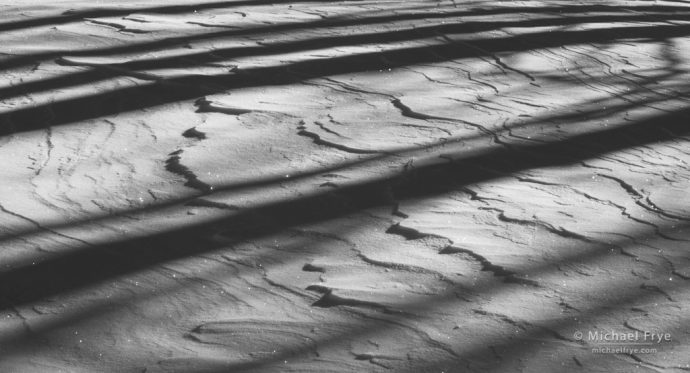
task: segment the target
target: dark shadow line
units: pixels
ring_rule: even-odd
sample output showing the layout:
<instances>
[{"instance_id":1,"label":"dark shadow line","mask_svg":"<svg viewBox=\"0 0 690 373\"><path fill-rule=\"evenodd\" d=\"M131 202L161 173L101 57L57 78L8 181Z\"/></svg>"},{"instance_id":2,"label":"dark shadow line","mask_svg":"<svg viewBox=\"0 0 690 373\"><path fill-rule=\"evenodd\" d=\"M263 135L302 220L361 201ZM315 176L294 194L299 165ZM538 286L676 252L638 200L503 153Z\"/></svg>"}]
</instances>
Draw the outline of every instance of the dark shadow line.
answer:
<instances>
[{"instance_id":1,"label":"dark shadow line","mask_svg":"<svg viewBox=\"0 0 690 373\"><path fill-rule=\"evenodd\" d=\"M154 48L167 47L220 37L257 35L299 30L307 30L312 31L316 28L324 28L371 25L377 23L387 23L404 20L413 20L486 15L496 15L515 12L520 13L530 12L539 13L553 13L564 14L595 10L606 11L620 11L620 7L596 6L590 7L573 6L569 7L548 7L544 8L534 7L524 7L493 9L483 9L442 13L401 14L352 19L347 16L342 16L302 23L294 23L255 27L238 30L227 30L204 33L199 35L174 37L133 45L118 46L114 47L72 51L71 55L84 56L123 53L129 53L137 51L147 51ZM38 60L61 57L65 52L52 52L38 53L0 60L0 69L6 69L34 63ZM673 14L674 11L690 11L690 7L671 7L663 10ZM661 7L635 7L636 11L659 10ZM653 18L653 15L646 15ZM563 20L568 20L564 16Z\"/></svg>"},{"instance_id":2,"label":"dark shadow line","mask_svg":"<svg viewBox=\"0 0 690 373\"><path fill-rule=\"evenodd\" d=\"M225 1L198 3L191 5L173 5L135 8L107 9L69 10L58 16L54 16L18 21L13 21L0 24L0 31L9 31L33 27L49 25L58 25L87 18L110 17L128 15L134 13L174 14L216 9L228 9L248 6L286 4L292 3L291 1L269 0L239 0L235 1ZM329 3L332 1L326 0L300 0L299 3ZM347 0L351 2L359 2L365 0Z\"/></svg>"},{"instance_id":3,"label":"dark shadow line","mask_svg":"<svg viewBox=\"0 0 690 373\"><path fill-rule=\"evenodd\" d=\"M255 188L267 187L288 181L293 182L321 174L330 173L344 170L374 162L379 162L390 159L408 157L420 151L438 150L456 144L494 137L493 141L498 144L499 138L509 137L512 130L520 129L545 123L555 123L570 124L569 122L595 118L622 112L638 106L645 106L668 99L668 97L661 97L655 100L649 99L628 102L623 105L609 105L607 110L603 111L599 108L601 100L586 101L579 106L588 105L593 108L588 111L579 111L568 114L557 114L546 117L534 117L527 121L509 126L489 134L483 132L458 137L446 138L434 143L423 146L398 147L379 154L372 154L360 157L333 165L299 172L292 172L287 180L282 172L277 176L267 176L244 182L219 185L213 185L213 191L190 193L188 196L148 206L142 210L151 211L157 211L178 205L184 205L196 200L200 197L230 192L237 192ZM53 230L65 228L76 224L101 222L107 219L119 218L129 214L135 213L141 209L132 209L115 212L106 215L90 216L83 220L60 224L44 223L34 229L18 231L0 237L0 243L7 240L20 238L29 234L44 231L49 232ZM671 77L676 74L668 74L664 77Z\"/></svg>"},{"instance_id":4,"label":"dark shadow line","mask_svg":"<svg viewBox=\"0 0 690 373\"><path fill-rule=\"evenodd\" d=\"M397 42L436 37L440 34L469 34L499 29L507 27L541 27L563 25L565 19L560 18L544 18L535 20L480 22L471 21L454 24L445 24L412 28L401 30L321 37L285 42L240 47L222 48L215 49L211 52L201 52L169 57L142 59L119 63L85 65L95 69L37 81L21 83L11 86L0 88L0 99L18 95L24 95L44 90L50 90L79 85L120 75L114 69L109 76L106 70L99 70L97 67L123 69L135 74L144 69L180 68L197 66L216 61L220 58L234 58L270 55L345 46L356 46L365 44ZM626 22L653 20L653 17L646 15L635 15L629 16L607 15L603 16L574 17L566 19L567 24L583 23ZM690 21L690 15L667 15L666 20L683 20ZM59 60L59 64L80 66L78 63L71 63ZM79 56L85 55L77 51L72 55ZM516 39L523 35L515 35Z\"/></svg>"},{"instance_id":5,"label":"dark shadow line","mask_svg":"<svg viewBox=\"0 0 690 373\"><path fill-rule=\"evenodd\" d=\"M398 200L434 195L479 182L493 179L498 175L508 175L531 168L560 166L595 157L609 152L671 139L690 132L687 120L690 115L690 108L671 115L664 115L623 126L580 135L553 143L533 145L515 145L508 149L503 148L472 156L448 155L453 160L445 164L424 166L396 176L343 187L333 192L323 192L311 196L267 204L239 211L234 215L209 224L189 227L172 232L159 233L148 237L128 240L114 244L82 248L31 266L11 269L0 274L0 295L16 304L23 304L50 295L170 260L210 251L214 245L200 243L197 237L202 237L211 225L226 224L244 229L244 233L236 232L240 238L255 237L299 224L329 219L383 204L381 195L386 195L389 189ZM36 278L54 279L45 282L36 282ZM141 259L133 263L132 256ZM62 279L60 284L55 279Z\"/></svg>"},{"instance_id":6,"label":"dark shadow line","mask_svg":"<svg viewBox=\"0 0 690 373\"><path fill-rule=\"evenodd\" d=\"M388 159L406 157L420 151L428 151L483 138L488 138L486 133L478 133L473 135L449 138L424 146L397 147L381 154L368 155L334 165L300 172L291 172L289 181L293 182L321 174L339 171L373 162L378 162ZM622 112L638 106L649 106L654 103L667 100L667 95L656 99L649 99L630 101L623 105L607 105L608 109L604 111L600 109L601 100L588 101L578 104L593 107L588 111L576 110L576 112L568 114L557 114L546 117L533 117L528 121L513 125L494 132L494 142L498 142L500 137L510 136L512 130L524 128L542 123L565 123L596 118ZM235 192L254 188L265 187L285 182L285 176L281 174L277 176L268 176L244 182L213 186L213 192L197 193L146 207L145 211L156 211L178 205L183 205L193 201L199 197L229 192ZM88 221L92 223L108 219L119 218L135 212L140 209L132 209L110 213L106 215L90 216L85 220L68 222L64 224L44 223L39 227L17 231L0 237L0 243L7 240L19 238L26 235L42 231L50 232L55 229L59 229ZM672 71L663 75L662 78L669 78L679 74L673 63L668 69ZM654 82L660 77L656 76L645 80ZM685 96L688 92L678 92L678 96ZM637 91L627 92L629 96ZM646 88L641 86L640 91ZM46 113L47 117L51 113Z\"/></svg>"},{"instance_id":7,"label":"dark shadow line","mask_svg":"<svg viewBox=\"0 0 690 373\"><path fill-rule=\"evenodd\" d=\"M542 263L521 269L521 272L529 274L534 278L540 273L551 270L557 265L573 262L594 262L603 256L612 255L607 247L618 247L622 249L624 243L642 241L650 235L638 235L605 243L593 242L590 247L583 252L576 253L568 252L557 260ZM375 317L354 307L340 308L340 311L350 313L367 320L362 324L345 332L314 340L317 346L324 347L345 339L378 333L382 330L393 327L405 327L404 320L414 315L399 314L401 319L395 320L391 318ZM462 284L458 284L447 290L442 294L432 296L433 299L420 304L416 312L424 315L424 310L439 307L457 299L455 293L460 290L473 292L479 295L493 295L508 290L509 285L520 286L509 282L492 281L475 287L467 288ZM72 313L68 318L42 325L38 332L21 334L13 333L5 337L0 337L0 346L5 345L11 339L12 345L27 342L53 330L67 325L72 322L87 319L107 310L112 310L112 306L103 305L98 307ZM294 358L299 355L312 352L312 348L290 348L288 352L281 352L270 355L272 357L227 365L224 361L222 372L232 367L232 371L261 368L268 364ZM571 325L570 315L544 324L533 324L530 331L523 332L523 338L535 338L539 336L537 343L544 339L555 338L551 330L564 324ZM487 346L476 346L453 359L437 364L447 371L453 371L452 367L445 364L456 364L458 360L479 352ZM601 314L601 310L614 305L605 303L576 314L581 322L587 318ZM625 301L630 302L658 295L645 291L640 291L625 296ZM284 249L284 257L292 256L291 249ZM175 291L175 287L165 288L164 294ZM680 230L684 229L688 224L674 225ZM142 299L147 295L141 294L131 298ZM614 299L615 304L620 306L620 299ZM511 341L505 345L513 345L518 342ZM675 287L685 286L679 282ZM406 305L413 306L413 302L407 302ZM259 262L266 262L259 257ZM263 269L271 270L270 266ZM571 342L576 345L576 341Z\"/></svg>"},{"instance_id":8,"label":"dark shadow line","mask_svg":"<svg viewBox=\"0 0 690 373\"><path fill-rule=\"evenodd\" d=\"M438 62L467 57L485 56L499 52L512 52L582 43L607 43L620 39L671 37L686 36L690 33L690 25L677 26L657 26L623 27L612 30L593 30L531 33L519 37L530 41L529 46L516 42L514 37L471 40L462 42L482 48L471 48L452 43L430 46L411 47L382 52L373 52L315 60L301 61L274 67L261 67L241 70L234 74L203 76L188 76L91 95L86 97L66 99L33 107L8 111L0 115L0 123L4 123L0 136L74 122L172 102L186 100L231 89L273 85L283 85L302 82L307 79L348 73L377 71L425 62ZM45 113L53 113L49 123L45 123Z\"/></svg>"}]
</instances>

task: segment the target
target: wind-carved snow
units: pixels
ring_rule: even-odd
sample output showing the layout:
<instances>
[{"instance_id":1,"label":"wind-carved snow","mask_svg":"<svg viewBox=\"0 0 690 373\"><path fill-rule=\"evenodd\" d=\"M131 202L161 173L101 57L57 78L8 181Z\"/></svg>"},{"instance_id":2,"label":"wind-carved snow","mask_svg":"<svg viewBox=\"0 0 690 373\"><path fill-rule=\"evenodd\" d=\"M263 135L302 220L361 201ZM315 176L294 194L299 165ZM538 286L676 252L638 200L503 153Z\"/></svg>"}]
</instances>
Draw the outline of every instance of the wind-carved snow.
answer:
<instances>
[{"instance_id":1,"label":"wind-carved snow","mask_svg":"<svg viewBox=\"0 0 690 373\"><path fill-rule=\"evenodd\" d=\"M3 159L0 193L0 269L0 371L410 371L687 371L690 331L687 326L690 163L687 98L690 7L680 2L458 2L226 2L97 4L70 1L36 7L25 3L0 11L0 43L6 48L0 58L0 155ZM600 343L576 335L609 331L671 333L654 354L595 354Z\"/></svg>"}]
</instances>

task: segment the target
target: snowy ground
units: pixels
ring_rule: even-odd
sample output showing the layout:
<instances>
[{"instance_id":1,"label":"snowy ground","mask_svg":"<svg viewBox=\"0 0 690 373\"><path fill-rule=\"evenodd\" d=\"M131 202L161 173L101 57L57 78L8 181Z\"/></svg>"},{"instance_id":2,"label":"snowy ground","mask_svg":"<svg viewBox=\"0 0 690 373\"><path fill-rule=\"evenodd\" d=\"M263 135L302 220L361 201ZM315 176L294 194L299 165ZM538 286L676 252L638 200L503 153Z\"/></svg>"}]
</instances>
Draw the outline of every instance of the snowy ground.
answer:
<instances>
[{"instance_id":1,"label":"snowy ground","mask_svg":"<svg viewBox=\"0 0 690 373\"><path fill-rule=\"evenodd\" d=\"M690 1L376 1L182 0L51 1L0 2L0 372L381 372L680 372L690 371Z\"/></svg>"}]
</instances>

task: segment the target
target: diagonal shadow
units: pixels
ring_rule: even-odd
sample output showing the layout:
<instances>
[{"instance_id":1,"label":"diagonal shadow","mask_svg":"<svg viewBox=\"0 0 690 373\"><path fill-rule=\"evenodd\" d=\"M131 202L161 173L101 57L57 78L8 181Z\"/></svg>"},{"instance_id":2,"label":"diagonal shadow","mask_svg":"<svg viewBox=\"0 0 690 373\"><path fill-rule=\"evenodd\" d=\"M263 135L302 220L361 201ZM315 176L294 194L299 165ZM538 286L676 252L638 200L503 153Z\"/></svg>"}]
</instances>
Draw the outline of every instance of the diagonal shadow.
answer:
<instances>
[{"instance_id":1,"label":"diagonal shadow","mask_svg":"<svg viewBox=\"0 0 690 373\"><path fill-rule=\"evenodd\" d=\"M659 18L652 15L634 15L577 16L565 19L561 17L514 21L469 21L460 23L435 25L398 30L311 38L293 41L242 47L218 48L211 52L191 53L182 56L142 59L127 62L97 65L82 65L94 69L31 82L20 83L12 86L0 88L0 99L18 95L23 95L45 90L50 90L89 83L127 74L134 75L141 70L152 69L192 67L202 64L216 61L220 58L234 58L271 55L345 46L353 46L366 44L400 42L436 37L440 34L469 34L506 28L523 28L557 26L588 23L640 22L655 21ZM663 16L663 21L690 21L690 14L671 14ZM78 64L58 59L58 63L65 65L83 66ZM80 56L89 55L82 52L76 51L70 55ZM518 39L524 35L515 35Z\"/></svg>"},{"instance_id":2,"label":"diagonal shadow","mask_svg":"<svg viewBox=\"0 0 690 373\"><path fill-rule=\"evenodd\" d=\"M291 2L283 0L236 0L234 1L222 1L198 3L191 5L173 5L146 7L118 8L98 8L82 10L71 9L56 16L33 18L25 20L0 23L0 31L9 31L27 28L50 25L58 25L76 21L81 21L85 18L91 18L125 16L137 12L145 12L157 14L172 14L187 13L206 10L223 9L229 9L241 7L267 5L286 4ZM328 0L300 0L299 3L332 3ZM351 2L359 2L365 0L348 0Z\"/></svg>"},{"instance_id":3,"label":"diagonal shadow","mask_svg":"<svg viewBox=\"0 0 690 373\"><path fill-rule=\"evenodd\" d=\"M335 57L324 60L299 61L280 66L251 68L232 74L204 76L188 76L159 81L151 84L119 89L77 98L71 98L31 107L7 111L0 116L0 136L74 122L178 101L186 100L231 89L272 85L282 85L301 82L306 79L350 73L374 71L420 63L437 62L469 57L486 56L500 52L514 52L537 48L545 48L584 43L607 43L622 39L646 38L651 39L678 37L690 34L690 25L620 27L613 30L596 30L545 32L537 32L526 35L520 35L519 39L529 40L529 45L515 42L516 37L478 39L463 43L481 48L464 47L455 43L448 43L431 46L411 47L382 52L373 52ZM50 113L50 120L46 120L46 113Z\"/></svg>"},{"instance_id":4,"label":"diagonal shadow","mask_svg":"<svg viewBox=\"0 0 690 373\"><path fill-rule=\"evenodd\" d=\"M394 193L402 199L428 195L472 182L487 180L493 177L493 173L481 171L482 167L508 173L529 168L564 164L581 159L593 157L606 152L657 141L663 141L688 133L687 109L677 113L662 116L614 130L580 136L554 144L531 146L522 146L464 159L460 153L460 161L452 164L425 168L416 170L416 175L405 175L394 179L348 187L339 193L322 195L260 207L250 213L242 213L218 224L258 224L262 227L248 232L248 237L254 237L295 224L320 220L380 204L380 200L364 195L370 191L375 195L392 184ZM29 297L23 298L6 289L9 285L0 285L0 293L20 302L29 302L40 297L83 286L93 280L98 280L159 263L170 258L179 258L213 249L215 246L200 245L196 242L184 241L186 235L203 233L208 227L197 227L180 234L166 234L94 249L108 251L93 253L80 252L68 258L76 260L77 265L61 259L40 264L44 271L35 273L22 268L0 277L0 284L10 284L14 281L28 291ZM40 282L35 279L47 279L49 283L62 276L66 282L48 289L42 293L36 289ZM271 227L263 224L262 214L276 216L276 221ZM133 264L126 260L127 256L135 257L141 254L146 256L141 263ZM353 333L370 333L374 325L365 325L362 329L356 329ZM337 201L335 211L323 211L332 199ZM250 366L240 365L234 368L262 368L262 361ZM439 188L430 191L427 183L440 183ZM309 211L297 217L295 223L294 211ZM84 266L94 266L101 271L84 270ZM342 204L342 196L348 204ZM555 158L544 160L544 156ZM116 267L108 271L109 266Z\"/></svg>"},{"instance_id":5,"label":"diagonal shadow","mask_svg":"<svg viewBox=\"0 0 690 373\"><path fill-rule=\"evenodd\" d=\"M690 108L675 113L663 115L623 126L575 136L556 142L532 145L515 145L468 156L448 154L448 158L454 160L445 164L422 166L409 173L402 173L393 178L363 182L342 187L334 192L321 192L305 197L282 201L239 211L235 214L214 224L243 227L241 238L256 237L300 224L328 219L383 204L380 197L390 190L397 200L433 195L494 178L496 174L509 174L532 168L560 166L596 157L609 152L671 139L688 134L690 130L687 119L690 114ZM207 224L106 245L84 248L26 267L12 269L0 274L0 295L14 304L24 304L50 295L137 270L166 261L209 251L215 248L212 244L200 244L196 237L204 236L211 227ZM130 258L140 258L136 262Z\"/></svg>"},{"instance_id":6,"label":"diagonal shadow","mask_svg":"<svg viewBox=\"0 0 690 373\"><path fill-rule=\"evenodd\" d=\"M650 20L661 15L672 15L678 12L688 11L690 8L686 6L666 6L662 5L646 6L631 6L624 8L618 6L596 5L561 5L557 6L532 7L528 6L515 7L483 8L459 11L446 11L439 13L402 13L393 15L377 16L372 16L361 19L350 19L351 15L331 17L299 24L285 24L255 27L243 30L223 31L208 33L201 35L188 37L175 37L168 40L160 40L135 46L137 50L170 45L161 43L177 43L193 41L198 38L221 37L244 35L248 33L264 33L279 32L326 27L359 26L403 20L416 20L455 17L489 16L522 13L533 14L558 14L567 15L585 13L621 12L621 10L632 12L647 12ZM163 14L181 13L201 9L230 8L240 6L264 5L281 2L269 0L248 0L199 4L191 6L180 6L115 9L97 9L82 11L76 11L56 17L47 17L0 24L0 31L7 31L19 28L61 24L74 21L80 21L84 18L109 17L123 15L128 15L134 12L147 12ZM52 53L40 53L30 55L25 57L42 58L57 55ZM107 53L114 53L122 48L116 46L114 50L107 50ZM328 2L324 0L308 0L303 2ZM436 7L430 6L426 9L432 9ZM397 11L401 8L393 8Z\"/></svg>"},{"instance_id":7,"label":"diagonal shadow","mask_svg":"<svg viewBox=\"0 0 690 373\"><path fill-rule=\"evenodd\" d=\"M573 123L584 118L591 119L623 112L639 106L651 107L655 103L672 98L667 95L657 95L657 98L647 98L640 100L622 98L625 104L617 104L609 103L606 110L601 110L602 101L598 99L583 102L579 105L592 108L586 111L578 110L573 114L556 114L545 117L536 117L529 121L505 126L504 130L492 133L495 143L500 144L499 138L507 135L512 137L511 130L533 126L543 122ZM422 147L408 147L396 148L384 153L372 155L339 163L335 165L297 172L291 172L290 181L296 181L320 174L339 171L366 164L400 157L411 156L420 151L438 150L452 144L461 144L466 141L471 141L486 137L487 133L479 133L475 135L449 139ZM669 61L669 65L665 68L666 72L660 76L645 77L642 82L634 82L639 88L627 92L630 97L637 93L648 90L646 83L656 84L658 79L669 79L684 72L678 68L679 60L670 49L670 44L664 50L664 57ZM215 194L222 192L234 192L279 184L286 181L283 174L279 176L265 176L245 182L228 184L220 186L214 185ZM41 231L53 232L52 229L64 228L76 224L84 224L85 220L66 223L44 223L33 228L17 231L0 238L0 243L4 240L18 238L31 233ZM169 207L189 203L199 197L198 193L149 206L145 211L161 211ZM112 218L120 217L137 210L129 209L100 216L88 216L88 222L94 222L102 221ZM687 95L687 92L675 90L675 94L679 97ZM597 80L598 76L590 76L591 81ZM551 79L547 75L542 79ZM686 88L683 84L677 88ZM665 86L670 90L673 86ZM580 79L580 83L587 83Z\"/></svg>"},{"instance_id":8,"label":"diagonal shadow","mask_svg":"<svg viewBox=\"0 0 690 373\"><path fill-rule=\"evenodd\" d=\"M419 316L403 314L394 314L388 317L376 317L355 308L346 307L340 311L354 314L362 320L361 324L340 333L323 338L316 338L314 342L320 347L326 347L350 339L376 335L386 330L403 326L406 321L414 320L417 324L430 311L445 307L458 301L454 294L458 291L468 291L487 296L497 296L505 292L515 291L514 284L507 282L489 281L471 288L460 285L455 286L417 306L416 311ZM601 258L611 254L607 247L617 247L621 249L631 241L646 241L647 236L631 231L630 236L609 242L598 244L593 243L583 252L578 253L567 251L556 260L529 266L520 270L534 278L551 271L559 265L575 262L586 264L594 264ZM0 347L11 341L15 348L21 349L22 343L28 343L44 334L75 322L98 316L100 312L113 311L113 305L79 310L57 321L42 325L30 334L0 336ZM517 355L529 348L534 348L544 340L554 340L554 330L574 325L573 316L569 315L536 325L521 335L521 339L508 341L505 346L515 349L510 353ZM286 352L281 351L268 357L256 359L250 362L231 363L223 362L222 367L214 366L211 362L205 371L240 371L265 368L270 364L296 358L311 353L312 349L295 347ZM602 303L589 309L581 310L578 316L580 322L596 318L602 311L614 305L619 308L625 304L638 303L642 300L659 294L641 291L626 293L607 303ZM447 371L456 371L452 368L465 358L484 352L488 348L483 345L475 345L472 349L463 351L461 355L455 354L453 359L439 362L433 367ZM134 301L143 299L154 294L144 294L136 297ZM676 226L680 231L690 226L686 223ZM574 341L570 341L575 349L583 346ZM683 288L686 284L678 283L673 289ZM165 288L165 293L181 289ZM291 256L289 249L283 255L287 257ZM284 264L283 258L278 258L277 262ZM267 262L261 258L257 258L261 262ZM408 301L407 306L415 305ZM235 272L235 277L242 274Z\"/></svg>"}]
</instances>

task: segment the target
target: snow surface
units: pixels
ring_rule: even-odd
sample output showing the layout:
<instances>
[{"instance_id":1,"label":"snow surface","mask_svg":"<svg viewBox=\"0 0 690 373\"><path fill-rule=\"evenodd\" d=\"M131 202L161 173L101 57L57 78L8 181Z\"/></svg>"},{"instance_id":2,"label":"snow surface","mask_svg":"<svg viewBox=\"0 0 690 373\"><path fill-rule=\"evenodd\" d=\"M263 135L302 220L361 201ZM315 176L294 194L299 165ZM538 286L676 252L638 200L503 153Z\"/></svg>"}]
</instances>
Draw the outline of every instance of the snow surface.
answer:
<instances>
[{"instance_id":1,"label":"snow surface","mask_svg":"<svg viewBox=\"0 0 690 373\"><path fill-rule=\"evenodd\" d=\"M519 372L680 372L690 370L690 110L690 7L687 1L352 1L205 0L29 1L0 3L0 371L5 372ZM643 345L589 338L594 333L668 333L668 340ZM597 354L602 347L656 350Z\"/></svg>"}]
</instances>

